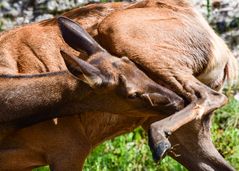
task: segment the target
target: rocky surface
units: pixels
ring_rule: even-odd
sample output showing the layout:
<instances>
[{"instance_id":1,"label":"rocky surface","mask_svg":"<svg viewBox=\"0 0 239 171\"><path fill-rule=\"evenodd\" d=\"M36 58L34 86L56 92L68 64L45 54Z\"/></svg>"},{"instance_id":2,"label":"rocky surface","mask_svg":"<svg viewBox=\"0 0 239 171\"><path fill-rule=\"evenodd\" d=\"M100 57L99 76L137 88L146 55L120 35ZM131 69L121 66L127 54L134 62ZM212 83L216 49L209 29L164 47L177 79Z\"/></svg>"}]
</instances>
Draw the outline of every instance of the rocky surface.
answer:
<instances>
[{"instance_id":1,"label":"rocky surface","mask_svg":"<svg viewBox=\"0 0 239 171\"><path fill-rule=\"evenodd\" d=\"M50 18L67 10L81 5L90 1L88 0L0 0L0 30L3 30L11 28L15 26L31 22L38 21ZM239 58L239 0L192 0L197 9L201 12L215 30L220 34L223 39L225 39L230 48L232 49L234 54ZM95 1L100 1L98 0L92 0Z\"/></svg>"},{"instance_id":2,"label":"rocky surface","mask_svg":"<svg viewBox=\"0 0 239 171\"><path fill-rule=\"evenodd\" d=\"M88 2L86 1L88 0L1 0L0 3L0 23L2 27L2 31L3 30L14 27L14 26L23 24L31 22L43 20L48 18L52 18L55 15L59 13L63 12L67 10L81 5Z\"/></svg>"},{"instance_id":3,"label":"rocky surface","mask_svg":"<svg viewBox=\"0 0 239 171\"><path fill-rule=\"evenodd\" d=\"M193 0L196 7L203 15L207 19L210 24L226 42L233 52L235 56L239 59L239 0L211 0L209 4L206 3L209 1L203 0Z\"/></svg>"}]
</instances>

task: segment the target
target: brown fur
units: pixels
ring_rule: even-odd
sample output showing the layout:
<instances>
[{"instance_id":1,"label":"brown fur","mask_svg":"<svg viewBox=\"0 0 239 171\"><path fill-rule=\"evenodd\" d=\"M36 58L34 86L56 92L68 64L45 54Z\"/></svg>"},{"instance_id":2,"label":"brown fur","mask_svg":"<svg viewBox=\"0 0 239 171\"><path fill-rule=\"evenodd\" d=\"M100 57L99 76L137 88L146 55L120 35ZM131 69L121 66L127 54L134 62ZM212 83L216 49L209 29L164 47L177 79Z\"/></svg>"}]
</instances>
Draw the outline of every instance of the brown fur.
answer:
<instances>
[{"instance_id":1,"label":"brown fur","mask_svg":"<svg viewBox=\"0 0 239 171\"><path fill-rule=\"evenodd\" d=\"M51 120L31 127L20 130L9 136L1 143L0 162L0 170L29 170L34 167L47 164L50 164L51 168L55 170L80 170L86 157L92 148L103 141L107 139L128 131L142 124L147 128L154 119L140 118L133 118L104 113L99 113L97 118L95 113L86 113L72 117L66 117L59 120L57 126ZM63 65L63 61L58 50L63 47L76 55L79 54L65 45L60 38L58 29L54 20L48 21L18 28L2 34L0 38L0 56L5 58L0 61L1 67L0 71L4 74L31 73L41 73L47 71L55 71L62 70ZM220 156L211 142L208 130L209 123L201 120L197 120L176 131L171 137L172 144L180 144L179 148L175 150L182 156L174 158L192 170L219 170L225 166L224 170L230 168ZM93 18L91 20L86 16L78 16L74 19L83 25L92 35L97 37L97 27L99 22ZM114 7L114 3L110 4L102 4L92 5L88 8L94 8L98 9L99 6L108 7ZM136 5L127 4L131 8L139 7L143 8L147 2L141 2ZM169 1L173 3L165 6L175 6L174 2L178 2L178 4L184 8L185 1ZM148 63L134 61L145 67ZM104 8L100 13L106 12L108 8ZM18 69L16 60L20 65L22 69ZM205 68L206 64L202 62L201 68ZM155 80L159 81L158 77L151 75ZM110 44L106 44L105 47L111 49ZM121 3L117 3L117 7L121 7ZM33 60L29 66L28 60ZM161 115L157 120L166 116ZM24 55L27 59L21 59ZM129 56L133 59L134 55ZM96 9L94 12L99 13ZM121 9L125 8L125 4ZM106 18L103 15L102 19ZM126 51L123 53L130 53ZM208 146L203 145L207 143ZM170 155L174 156L171 152ZM200 69L196 72L200 72ZM196 154L202 154L201 156Z\"/></svg>"},{"instance_id":2,"label":"brown fur","mask_svg":"<svg viewBox=\"0 0 239 171\"><path fill-rule=\"evenodd\" d=\"M190 104L184 109L167 118L154 123L150 127L149 135L150 145L154 158L157 160L163 157L164 153L170 148L170 143L167 137L179 129L186 124L191 122L196 119L204 118L214 110L226 104L227 100L224 95L215 91L222 87L227 75L233 76L227 79L235 79L237 76L237 65L234 58L223 41L218 37L201 16L188 3L176 1L151 0L145 2L144 7L139 8L127 9L113 13L106 17L99 26L99 31L98 38L105 47L113 54L117 56L125 55L142 67L147 74L153 76L155 81L169 88L188 100ZM208 154L215 150L206 146ZM226 170L231 168L225 166ZM219 163L226 163L221 160Z\"/></svg>"},{"instance_id":3,"label":"brown fur","mask_svg":"<svg viewBox=\"0 0 239 171\"><path fill-rule=\"evenodd\" d=\"M22 74L14 75L10 74L0 75L0 79L2 80L0 96L2 103L0 111L0 121L2 129L1 128L3 138L9 129L13 132L14 128L20 128L42 121L56 117L86 112L109 112L117 114L124 114L136 116L149 116L150 111L154 113L150 106L158 107L162 113L172 112L183 107L183 100L173 92L155 83L136 67L137 66L126 57L118 58L111 55L96 42L80 25L65 17L58 17L59 25L63 39L71 46L77 50L80 49L90 56L87 62L79 58L72 56L63 50L60 50L69 71L61 72L49 72L45 74L26 75ZM113 108L108 106L115 106ZM70 72L73 76L68 73Z\"/></svg>"},{"instance_id":4,"label":"brown fur","mask_svg":"<svg viewBox=\"0 0 239 171\"><path fill-rule=\"evenodd\" d=\"M178 93L188 97L188 92L184 92L185 88L178 85L171 84L179 84L173 81L169 78L182 79L182 74L190 73L207 85L213 88L222 86L224 73L224 70L228 64L228 71L231 79L236 79L237 75L236 63L233 56L224 43L212 30L201 16L187 3L183 1L168 1L159 0L148 2L143 9L138 8L125 10L116 12L104 19L99 28L99 36L102 44L112 53L120 56L124 55L129 56L132 60L140 65L151 75L156 75L155 81L158 78L163 78L165 86L171 86L174 91L176 88ZM215 85L216 82L221 84ZM176 62L177 67L174 66ZM165 70L169 70L167 73Z\"/></svg>"}]
</instances>

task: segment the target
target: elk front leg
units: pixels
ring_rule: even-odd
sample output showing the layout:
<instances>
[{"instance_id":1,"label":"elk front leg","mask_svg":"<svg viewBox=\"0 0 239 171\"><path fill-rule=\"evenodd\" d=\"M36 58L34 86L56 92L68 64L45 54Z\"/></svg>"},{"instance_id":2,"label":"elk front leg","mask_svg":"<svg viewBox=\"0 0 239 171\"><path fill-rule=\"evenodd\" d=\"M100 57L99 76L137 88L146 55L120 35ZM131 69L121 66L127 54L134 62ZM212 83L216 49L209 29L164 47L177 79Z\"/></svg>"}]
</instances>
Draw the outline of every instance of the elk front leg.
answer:
<instances>
[{"instance_id":1,"label":"elk front leg","mask_svg":"<svg viewBox=\"0 0 239 171\"><path fill-rule=\"evenodd\" d=\"M187 88L185 89L190 89L195 97L193 101L184 109L164 119L151 124L149 131L149 143L153 156L156 161L160 160L164 155L166 151L170 149L171 145L168 138L171 134L184 125L196 119L200 119L205 115L224 105L227 101L227 99L224 95L213 90L198 81L194 77L190 81L192 82L188 82L183 86Z\"/></svg>"}]
</instances>

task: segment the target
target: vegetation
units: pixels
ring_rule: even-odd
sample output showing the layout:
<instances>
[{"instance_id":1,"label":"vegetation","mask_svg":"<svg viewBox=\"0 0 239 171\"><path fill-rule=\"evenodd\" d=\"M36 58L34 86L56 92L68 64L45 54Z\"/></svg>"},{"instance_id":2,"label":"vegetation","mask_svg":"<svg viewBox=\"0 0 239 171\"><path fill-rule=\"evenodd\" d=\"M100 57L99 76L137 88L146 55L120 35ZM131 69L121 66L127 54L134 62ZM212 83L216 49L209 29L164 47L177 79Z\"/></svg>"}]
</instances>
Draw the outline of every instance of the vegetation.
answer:
<instances>
[{"instance_id":1,"label":"vegetation","mask_svg":"<svg viewBox=\"0 0 239 171\"><path fill-rule=\"evenodd\" d=\"M140 127L134 130L136 131L118 137L113 140L108 141L104 143L95 149L88 158L84 166L84 171L106 171L111 170L116 171L130 171L134 170L139 171L144 170L153 171L157 170L164 171L187 171L184 167L169 157L167 157L159 164L155 164L152 159L151 153L147 144L147 137L145 133ZM231 164L237 170L239 170L239 101L233 98L230 98L229 104L222 108L217 110L214 116L212 130L212 137L215 145L219 151ZM36 169L33 171L48 171L47 167Z\"/></svg>"}]
</instances>

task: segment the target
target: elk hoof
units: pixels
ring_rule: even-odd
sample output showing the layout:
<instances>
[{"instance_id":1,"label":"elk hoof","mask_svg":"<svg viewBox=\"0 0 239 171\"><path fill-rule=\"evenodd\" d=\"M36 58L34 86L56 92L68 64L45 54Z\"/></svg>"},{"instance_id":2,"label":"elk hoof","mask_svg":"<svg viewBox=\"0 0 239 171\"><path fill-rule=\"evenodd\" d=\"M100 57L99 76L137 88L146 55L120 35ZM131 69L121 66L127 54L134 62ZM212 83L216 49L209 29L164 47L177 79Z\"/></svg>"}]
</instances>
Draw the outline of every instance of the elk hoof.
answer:
<instances>
[{"instance_id":1,"label":"elk hoof","mask_svg":"<svg viewBox=\"0 0 239 171\"><path fill-rule=\"evenodd\" d=\"M161 160L165 157L166 153L171 147L171 143L168 141L162 141L158 143L156 147L152 153L153 153L153 158L155 162L157 162Z\"/></svg>"},{"instance_id":2,"label":"elk hoof","mask_svg":"<svg viewBox=\"0 0 239 171\"><path fill-rule=\"evenodd\" d=\"M171 143L169 141L166 137L162 135L161 138L161 140L158 140L157 143L155 143L154 138L151 133L151 131L149 131L148 141L149 143L150 149L152 153L153 158L155 162L158 162L164 158L167 152L171 147Z\"/></svg>"}]
</instances>

